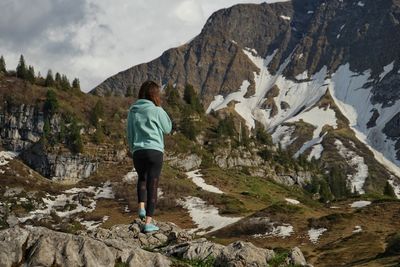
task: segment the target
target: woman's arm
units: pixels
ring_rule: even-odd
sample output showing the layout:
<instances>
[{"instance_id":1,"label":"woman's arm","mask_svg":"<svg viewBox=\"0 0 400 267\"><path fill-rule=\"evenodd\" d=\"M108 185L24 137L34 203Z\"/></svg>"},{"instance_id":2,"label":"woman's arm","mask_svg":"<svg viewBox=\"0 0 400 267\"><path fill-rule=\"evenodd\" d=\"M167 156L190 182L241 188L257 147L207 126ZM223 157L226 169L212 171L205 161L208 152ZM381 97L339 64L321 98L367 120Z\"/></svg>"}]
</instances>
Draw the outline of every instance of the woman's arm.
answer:
<instances>
[{"instance_id":1,"label":"woman's arm","mask_svg":"<svg viewBox=\"0 0 400 267\"><path fill-rule=\"evenodd\" d=\"M133 149L132 145L133 143L133 130L134 132L133 125L132 116L130 111L128 111L127 121L127 125L126 129L127 133L127 140L130 151L134 150Z\"/></svg>"},{"instance_id":2,"label":"woman's arm","mask_svg":"<svg viewBox=\"0 0 400 267\"><path fill-rule=\"evenodd\" d=\"M158 107L158 119L161 127L164 133L164 134L168 134L171 132L172 128L172 124L171 120L168 115L165 111L165 110L160 107Z\"/></svg>"}]
</instances>

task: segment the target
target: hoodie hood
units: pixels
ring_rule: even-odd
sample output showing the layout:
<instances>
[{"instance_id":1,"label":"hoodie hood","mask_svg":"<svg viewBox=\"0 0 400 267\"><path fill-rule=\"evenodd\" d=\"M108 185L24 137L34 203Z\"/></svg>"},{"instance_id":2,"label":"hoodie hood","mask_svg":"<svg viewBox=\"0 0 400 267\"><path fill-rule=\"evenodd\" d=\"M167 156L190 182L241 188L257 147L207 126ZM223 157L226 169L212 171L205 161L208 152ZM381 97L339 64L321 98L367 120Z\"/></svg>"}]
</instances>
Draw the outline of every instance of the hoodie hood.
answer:
<instances>
[{"instance_id":1,"label":"hoodie hood","mask_svg":"<svg viewBox=\"0 0 400 267\"><path fill-rule=\"evenodd\" d=\"M155 107L155 105L152 101L145 99L138 99L130 108L129 110L136 113L140 111L151 107Z\"/></svg>"}]
</instances>

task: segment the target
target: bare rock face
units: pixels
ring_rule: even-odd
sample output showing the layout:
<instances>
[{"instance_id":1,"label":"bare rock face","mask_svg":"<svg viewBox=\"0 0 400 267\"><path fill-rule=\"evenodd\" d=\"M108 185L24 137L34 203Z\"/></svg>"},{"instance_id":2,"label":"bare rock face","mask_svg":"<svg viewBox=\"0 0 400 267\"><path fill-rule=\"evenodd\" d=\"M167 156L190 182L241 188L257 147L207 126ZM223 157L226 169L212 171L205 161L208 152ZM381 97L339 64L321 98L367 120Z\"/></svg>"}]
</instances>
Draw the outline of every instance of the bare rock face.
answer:
<instances>
[{"instance_id":1,"label":"bare rock face","mask_svg":"<svg viewBox=\"0 0 400 267\"><path fill-rule=\"evenodd\" d=\"M7 149L14 151L21 151L29 147L34 143L38 142L43 134L44 120L44 114L36 107L32 105L13 105L6 102L4 110L0 114L0 144ZM59 131L60 127L60 118L57 116L53 116L50 121L50 127L53 132Z\"/></svg>"},{"instance_id":2,"label":"bare rock face","mask_svg":"<svg viewBox=\"0 0 400 267\"><path fill-rule=\"evenodd\" d=\"M71 267L80 266L113 267L117 263L122 263L128 266L162 267L167 266L180 259L193 260L202 260L212 257L214 266L268 266L268 262L275 256L274 251L256 247L251 243L239 241L225 246L211 242L203 238L193 240L193 236L172 223L155 222L161 228L158 232L144 234L141 230L143 223L139 220L135 220L131 225L115 225L109 229L98 228L93 231L83 231L75 235L55 231L42 227L27 226L23 228L17 225L13 227L0 231L0 267L23 266L52 266ZM288 263L306 266L305 258L299 249L295 248L287 259ZM174 257L173 261L170 257Z\"/></svg>"},{"instance_id":3,"label":"bare rock face","mask_svg":"<svg viewBox=\"0 0 400 267\"><path fill-rule=\"evenodd\" d=\"M41 143L36 143L22 153L20 157L32 168L44 176L55 180L74 179L82 179L88 177L97 170L98 164L96 158L92 158L79 154L73 154L69 152L59 153L56 151L47 151Z\"/></svg>"},{"instance_id":4,"label":"bare rock face","mask_svg":"<svg viewBox=\"0 0 400 267\"><path fill-rule=\"evenodd\" d=\"M202 160L198 155L194 154L181 155L177 155L169 153L167 153L165 159L166 162L171 166L175 167L188 171L196 169L200 167Z\"/></svg>"}]
</instances>

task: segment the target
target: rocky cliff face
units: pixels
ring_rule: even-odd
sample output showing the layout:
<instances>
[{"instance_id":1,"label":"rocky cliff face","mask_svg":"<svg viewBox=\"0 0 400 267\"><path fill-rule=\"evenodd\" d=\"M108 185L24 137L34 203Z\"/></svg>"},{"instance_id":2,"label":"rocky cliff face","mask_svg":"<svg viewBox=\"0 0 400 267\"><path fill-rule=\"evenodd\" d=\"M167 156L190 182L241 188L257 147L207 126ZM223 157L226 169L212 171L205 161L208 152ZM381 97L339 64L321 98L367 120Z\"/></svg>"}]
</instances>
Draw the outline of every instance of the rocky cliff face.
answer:
<instances>
[{"instance_id":1,"label":"rocky cliff face","mask_svg":"<svg viewBox=\"0 0 400 267\"><path fill-rule=\"evenodd\" d=\"M0 113L0 141L2 146L7 149L18 152L28 148L33 144L39 141L43 134L44 120L44 114L39 108L32 105L13 105L5 101L2 111ZM51 128L54 134L55 133L60 131L60 116L53 116L50 121Z\"/></svg>"},{"instance_id":2,"label":"rocky cliff face","mask_svg":"<svg viewBox=\"0 0 400 267\"><path fill-rule=\"evenodd\" d=\"M225 246L208 241L204 238L194 240L192 235L171 223L165 223L159 222L160 231L148 234L141 233L142 223L138 220L130 225L116 225L109 229L98 229L93 232L82 232L76 235L53 231L43 227L37 227L27 226L23 228L19 226L0 231L0 248L1 267L7 267L21 265L40 266L107 266L113 267L118 263L128 266L147 266L151 267L158 266L175 266L185 260L209 261L213 266L265 266L275 257L275 251L256 247L250 243L239 241ZM309 266L299 248L294 248L288 255L285 267L290 264L302 266Z\"/></svg>"},{"instance_id":3,"label":"rocky cliff face","mask_svg":"<svg viewBox=\"0 0 400 267\"><path fill-rule=\"evenodd\" d=\"M22 104L15 105L5 101L2 112L0 110L0 143L3 148L13 151L20 152L21 158L32 168L46 177L59 180L70 179L80 179L89 177L97 168L98 164L96 159L92 159L82 155L69 153L59 153L61 150L53 149L53 153L49 152L39 141L44 136L44 114L39 106ZM58 113L49 118L50 134L55 135L61 133L62 122L62 118Z\"/></svg>"}]
</instances>

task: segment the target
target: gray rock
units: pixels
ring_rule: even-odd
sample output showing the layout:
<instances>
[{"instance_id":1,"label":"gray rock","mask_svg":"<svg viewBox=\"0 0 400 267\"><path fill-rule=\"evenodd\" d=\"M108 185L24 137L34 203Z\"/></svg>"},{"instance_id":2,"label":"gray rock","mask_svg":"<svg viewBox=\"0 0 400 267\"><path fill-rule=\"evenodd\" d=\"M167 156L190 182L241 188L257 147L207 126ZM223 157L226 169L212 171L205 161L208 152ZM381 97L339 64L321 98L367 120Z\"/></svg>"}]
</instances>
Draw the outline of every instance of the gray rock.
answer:
<instances>
[{"instance_id":1,"label":"gray rock","mask_svg":"<svg viewBox=\"0 0 400 267\"><path fill-rule=\"evenodd\" d=\"M8 216L6 221L9 226L9 227L13 227L17 225L18 225L19 221L17 217L13 214L11 214Z\"/></svg>"},{"instance_id":2,"label":"gray rock","mask_svg":"<svg viewBox=\"0 0 400 267\"><path fill-rule=\"evenodd\" d=\"M18 266L16 265L21 262L25 253L24 248L27 242L29 236L29 232L26 230L17 226L17 227L10 228L6 230L0 231L0 267Z\"/></svg>"},{"instance_id":3,"label":"gray rock","mask_svg":"<svg viewBox=\"0 0 400 267\"><path fill-rule=\"evenodd\" d=\"M10 188L7 188L5 192L4 193L4 197L11 197L21 194L24 190L24 188L22 187L14 187Z\"/></svg>"},{"instance_id":4,"label":"gray rock","mask_svg":"<svg viewBox=\"0 0 400 267\"><path fill-rule=\"evenodd\" d=\"M183 169L186 171L197 169L200 167L202 161L200 157L199 156L195 154L181 155L171 155L167 154L166 157L165 161L171 166Z\"/></svg>"},{"instance_id":5,"label":"gray rock","mask_svg":"<svg viewBox=\"0 0 400 267\"><path fill-rule=\"evenodd\" d=\"M130 266L157 266L162 267L173 264L168 257L193 260L205 259L210 256L216 260L214 266L268 266L267 264L275 255L273 251L256 247L252 243L238 241L226 246L214 243L204 238L182 242L178 239L171 238L171 236L185 236L191 238L188 234L176 234L187 232L170 223L157 222L160 228L158 232L145 234L140 232L141 220L136 220L130 225L116 225L108 229L99 228L94 231L82 231L75 235L55 231L42 227L27 226L23 228L17 226L0 231L0 267L18 266L26 264L26 266L59 266L63 267L76 266L108 266L112 267L118 262L122 262ZM290 263L308 266L299 248L294 248L288 258ZM143 247L154 250L148 252Z\"/></svg>"},{"instance_id":6,"label":"gray rock","mask_svg":"<svg viewBox=\"0 0 400 267\"><path fill-rule=\"evenodd\" d=\"M267 262L271 260L275 255L274 251L265 249L259 248L248 242L237 241L226 246L222 251L220 255L216 257L214 266L239 267L251 266L255 267L268 266Z\"/></svg>"},{"instance_id":7,"label":"gray rock","mask_svg":"<svg viewBox=\"0 0 400 267\"><path fill-rule=\"evenodd\" d=\"M169 246L163 249L163 252L167 255L190 260L197 259L206 259L207 257L211 257L215 258L220 255L225 246L208 241L204 237L196 240L175 245Z\"/></svg>"},{"instance_id":8,"label":"gray rock","mask_svg":"<svg viewBox=\"0 0 400 267\"><path fill-rule=\"evenodd\" d=\"M58 232L42 227L31 227L21 228L17 226L4 230L0 231L0 258L2 259L0 267L7 266L17 266L25 264L28 266L84 266L100 267L105 266L113 267L117 261L122 261L126 263L130 266L170 266L170 260L161 254L144 251L137 242L126 242L129 235L122 230L123 234L115 236L118 227L108 234L109 237L104 240L95 239L91 237Z\"/></svg>"},{"instance_id":9,"label":"gray rock","mask_svg":"<svg viewBox=\"0 0 400 267\"><path fill-rule=\"evenodd\" d=\"M294 247L291 251L289 256L290 260L290 262L294 265L307 266L307 263L303 254L299 248L298 247Z\"/></svg>"}]
</instances>

